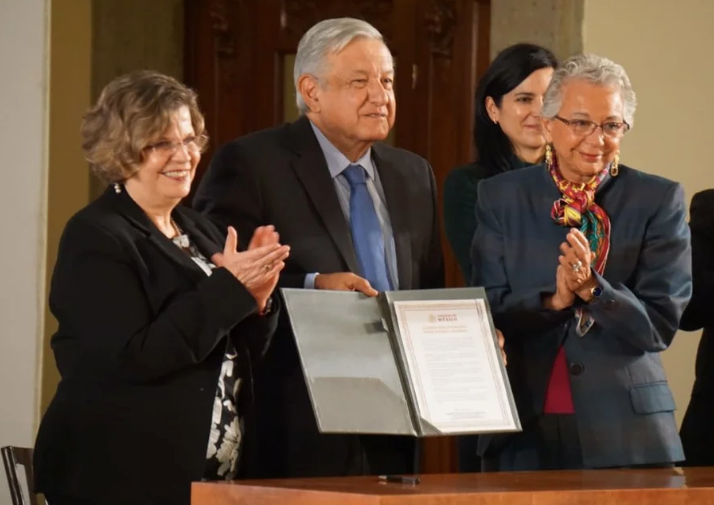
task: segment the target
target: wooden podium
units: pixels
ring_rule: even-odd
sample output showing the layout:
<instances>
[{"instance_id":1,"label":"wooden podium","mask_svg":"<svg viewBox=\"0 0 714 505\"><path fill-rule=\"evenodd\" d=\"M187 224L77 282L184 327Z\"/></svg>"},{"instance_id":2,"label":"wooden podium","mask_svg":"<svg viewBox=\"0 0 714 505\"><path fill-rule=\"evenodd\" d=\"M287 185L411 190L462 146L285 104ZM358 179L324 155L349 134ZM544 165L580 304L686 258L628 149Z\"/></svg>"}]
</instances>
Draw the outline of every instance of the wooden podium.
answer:
<instances>
[{"instance_id":1,"label":"wooden podium","mask_svg":"<svg viewBox=\"0 0 714 505\"><path fill-rule=\"evenodd\" d=\"M714 505L714 468L676 468L644 470L611 470L425 475L418 486L379 482L376 477L361 477L249 481L221 483L193 483L191 505L454 505Z\"/></svg>"}]
</instances>

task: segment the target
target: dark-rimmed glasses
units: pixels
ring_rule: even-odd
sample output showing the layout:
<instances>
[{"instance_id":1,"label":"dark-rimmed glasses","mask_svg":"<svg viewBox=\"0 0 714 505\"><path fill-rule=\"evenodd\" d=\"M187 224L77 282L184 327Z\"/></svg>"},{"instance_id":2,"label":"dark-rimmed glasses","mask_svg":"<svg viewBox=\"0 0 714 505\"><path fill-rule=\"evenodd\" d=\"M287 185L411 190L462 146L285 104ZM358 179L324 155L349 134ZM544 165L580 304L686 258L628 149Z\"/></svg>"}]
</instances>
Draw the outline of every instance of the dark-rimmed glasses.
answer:
<instances>
[{"instance_id":1,"label":"dark-rimmed glasses","mask_svg":"<svg viewBox=\"0 0 714 505\"><path fill-rule=\"evenodd\" d=\"M554 117L566 125L573 131L573 133L579 136L587 136L593 133L598 128L600 128L605 136L613 138L616 138L622 135L628 131L630 127L627 122L608 121L601 124L596 123L592 121L583 119L573 119L569 120L557 115Z\"/></svg>"}]
</instances>

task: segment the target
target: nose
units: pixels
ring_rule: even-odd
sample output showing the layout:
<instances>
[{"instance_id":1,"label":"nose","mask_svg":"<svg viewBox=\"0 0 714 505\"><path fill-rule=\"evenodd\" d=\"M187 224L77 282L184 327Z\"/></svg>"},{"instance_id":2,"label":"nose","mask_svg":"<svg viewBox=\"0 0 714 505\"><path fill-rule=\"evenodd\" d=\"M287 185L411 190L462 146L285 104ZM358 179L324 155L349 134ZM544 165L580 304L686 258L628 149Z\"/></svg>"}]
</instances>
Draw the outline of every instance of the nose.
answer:
<instances>
[{"instance_id":1,"label":"nose","mask_svg":"<svg viewBox=\"0 0 714 505\"><path fill-rule=\"evenodd\" d=\"M191 157L191 153L190 152L189 147L182 142L181 142L176 145L175 150L172 157L175 161L181 162L190 161Z\"/></svg>"},{"instance_id":2,"label":"nose","mask_svg":"<svg viewBox=\"0 0 714 505\"><path fill-rule=\"evenodd\" d=\"M376 105L382 106L387 104L389 101L389 95L388 91L383 83L379 80L370 80L369 89L368 87L369 98L370 102Z\"/></svg>"},{"instance_id":3,"label":"nose","mask_svg":"<svg viewBox=\"0 0 714 505\"><path fill-rule=\"evenodd\" d=\"M596 127L586 138L587 141L595 145L599 146L603 146L605 143L605 136L602 127Z\"/></svg>"},{"instance_id":4,"label":"nose","mask_svg":"<svg viewBox=\"0 0 714 505\"><path fill-rule=\"evenodd\" d=\"M541 111L543 104L543 98L542 96L538 97L538 96L532 100L531 105L531 113L534 115L539 115Z\"/></svg>"}]
</instances>

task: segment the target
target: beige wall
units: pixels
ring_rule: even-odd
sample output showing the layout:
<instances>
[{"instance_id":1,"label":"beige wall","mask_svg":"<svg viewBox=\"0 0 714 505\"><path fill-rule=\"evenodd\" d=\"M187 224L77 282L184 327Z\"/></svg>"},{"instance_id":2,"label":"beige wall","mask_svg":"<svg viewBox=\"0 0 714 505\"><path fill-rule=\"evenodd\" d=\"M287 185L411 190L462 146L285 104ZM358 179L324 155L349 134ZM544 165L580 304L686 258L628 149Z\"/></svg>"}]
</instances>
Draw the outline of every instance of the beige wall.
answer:
<instances>
[{"instance_id":1,"label":"beige wall","mask_svg":"<svg viewBox=\"0 0 714 505\"><path fill-rule=\"evenodd\" d=\"M1 0L0 5L0 66L2 73L0 80L0 152L2 156L2 182L0 186L0 232L3 238L0 250L0 380L0 445L32 446L37 423L39 398L39 370L43 313L45 222L46 216L47 124L49 0ZM10 498L3 472L0 478L0 505L9 505Z\"/></svg>"},{"instance_id":2,"label":"beige wall","mask_svg":"<svg viewBox=\"0 0 714 505\"><path fill-rule=\"evenodd\" d=\"M560 59L582 51L582 25L584 0L541 0L528 2L524 0L491 0L491 56L494 57L501 50L510 45L521 42L529 42L542 45L552 50Z\"/></svg>"},{"instance_id":3,"label":"beige wall","mask_svg":"<svg viewBox=\"0 0 714 505\"><path fill-rule=\"evenodd\" d=\"M80 149L80 138L79 129L80 121L90 102L91 42L92 37L91 22L91 0L56 0L51 14L50 61L50 84L49 153L47 239L46 278L48 291L57 252L58 243L65 224L70 217L89 201L89 171ZM47 310L45 319L42 373L42 388L41 409L42 413L53 396L59 377L54 362L54 357L49 346L49 339L58 327L54 318Z\"/></svg>"},{"instance_id":4,"label":"beige wall","mask_svg":"<svg viewBox=\"0 0 714 505\"><path fill-rule=\"evenodd\" d=\"M710 24L714 18L714 0L681 0L674 2L667 0L586 0L584 19L584 50L609 57L625 67L633 83L639 102L634 128L623 141L623 162L636 168L677 180L684 185L688 200L695 192L714 186L714 171L711 167L711 122L714 117L714 102L709 98L714 88L714 70L709 63L709 51L714 45L714 33ZM688 403L693 379L694 362L699 333L680 333L663 357L679 410L677 414L680 422Z\"/></svg>"}]
</instances>

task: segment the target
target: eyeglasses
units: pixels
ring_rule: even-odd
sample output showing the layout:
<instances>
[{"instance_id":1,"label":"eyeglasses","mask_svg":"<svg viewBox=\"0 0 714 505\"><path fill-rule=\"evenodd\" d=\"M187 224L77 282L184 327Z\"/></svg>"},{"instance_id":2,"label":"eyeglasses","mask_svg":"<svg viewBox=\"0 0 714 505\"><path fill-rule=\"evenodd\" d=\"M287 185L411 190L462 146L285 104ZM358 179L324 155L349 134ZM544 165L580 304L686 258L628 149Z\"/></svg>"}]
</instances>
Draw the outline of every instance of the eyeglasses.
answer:
<instances>
[{"instance_id":1,"label":"eyeglasses","mask_svg":"<svg viewBox=\"0 0 714 505\"><path fill-rule=\"evenodd\" d=\"M208 142L208 137L205 135L199 135L197 136L192 136L178 142L164 141L159 142L146 146L145 150L154 152L162 156L169 157L173 156L181 147L185 148L187 152L200 152L205 148Z\"/></svg>"},{"instance_id":2,"label":"eyeglasses","mask_svg":"<svg viewBox=\"0 0 714 505\"><path fill-rule=\"evenodd\" d=\"M600 124L598 124L592 121L581 119L576 119L568 120L557 115L554 117L568 126L569 126L573 133L579 136L587 136L593 133L598 128L600 128L605 136L612 138L616 138L622 135L628 131L630 127L628 123L622 122L611 121Z\"/></svg>"}]
</instances>

